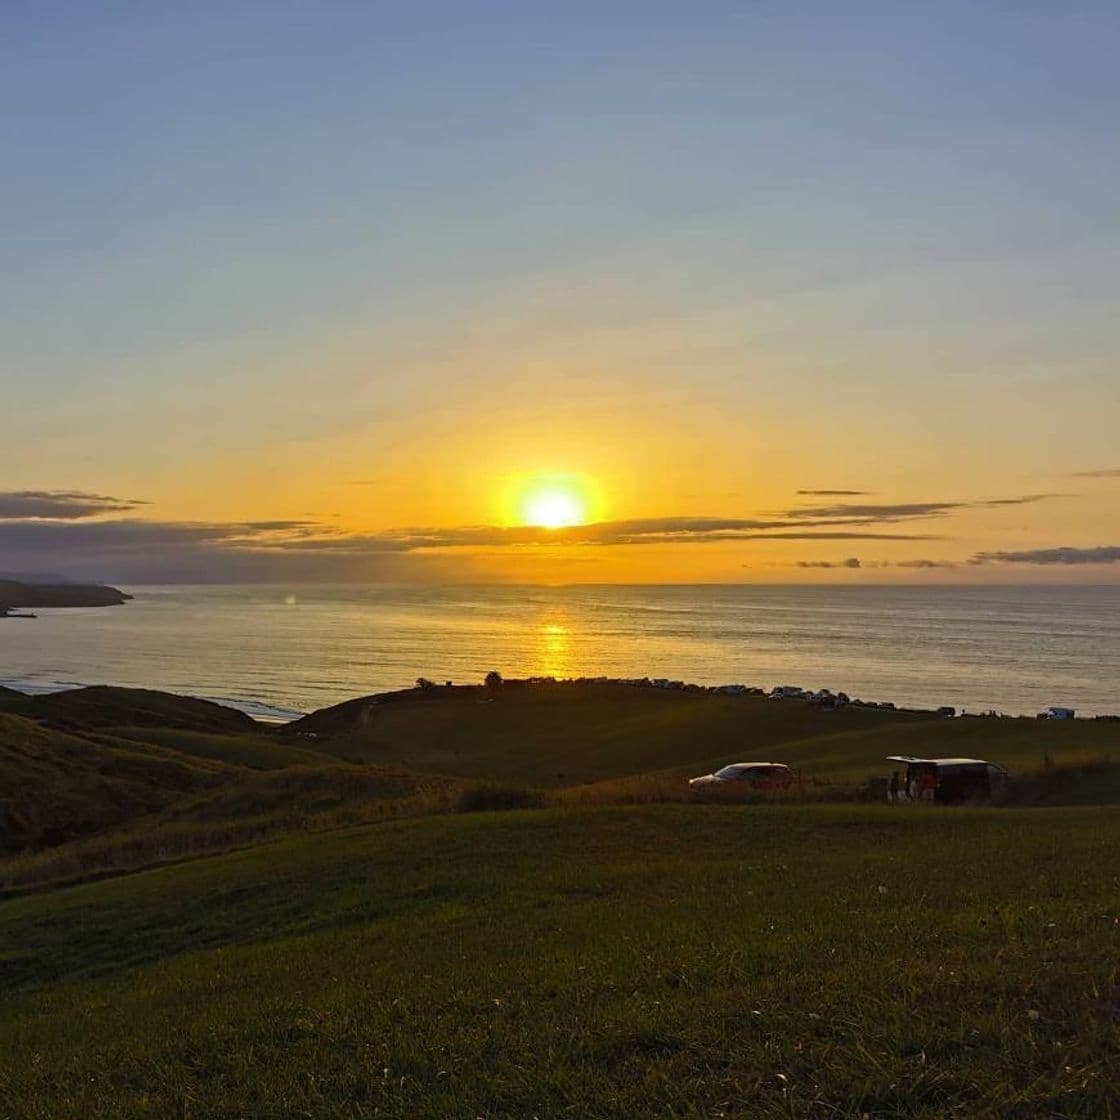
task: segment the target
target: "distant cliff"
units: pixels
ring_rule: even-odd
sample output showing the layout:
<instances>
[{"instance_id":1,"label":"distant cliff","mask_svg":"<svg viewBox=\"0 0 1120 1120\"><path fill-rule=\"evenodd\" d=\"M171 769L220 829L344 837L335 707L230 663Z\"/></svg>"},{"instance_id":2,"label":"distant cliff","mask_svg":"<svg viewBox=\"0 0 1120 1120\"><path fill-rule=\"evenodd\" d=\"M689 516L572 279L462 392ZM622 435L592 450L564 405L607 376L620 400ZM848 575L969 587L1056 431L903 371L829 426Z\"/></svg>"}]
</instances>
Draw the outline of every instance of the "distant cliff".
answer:
<instances>
[{"instance_id":1,"label":"distant cliff","mask_svg":"<svg viewBox=\"0 0 1120 1120\"><path fill-rule=\"evenodd\" d=\"M0 580L0 614L15 608L86 607L121 605L132 597L111 586L62 583L27 583L11 580Z\"/></svg>"}]
</instances>

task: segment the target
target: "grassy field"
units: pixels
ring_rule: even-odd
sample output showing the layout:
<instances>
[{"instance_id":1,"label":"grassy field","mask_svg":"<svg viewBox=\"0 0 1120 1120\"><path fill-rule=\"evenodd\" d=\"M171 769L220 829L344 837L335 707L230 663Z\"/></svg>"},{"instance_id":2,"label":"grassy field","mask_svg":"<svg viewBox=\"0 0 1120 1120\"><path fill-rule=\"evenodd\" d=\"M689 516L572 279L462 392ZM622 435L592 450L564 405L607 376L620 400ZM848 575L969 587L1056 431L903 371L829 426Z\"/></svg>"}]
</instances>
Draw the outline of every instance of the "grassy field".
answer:
<instances>
[{"instance_id":1,"label":"grassy field","mask_svg":"<svg viewBox=\"0 0 1120 1120\"><path fill-rule=\"evenodd\" d=\"M1120 1068L1120 806L1117 723L964 719L605 686L438 690L351 702L276 730L197 701L127 690L99 689L48 702L0 695L0 1117L0 1120L80 1118L625 1117L897 1118L1110 1117ZM1015 772L1017 803L1063 808L894 806L851 801L891 753L985 756ZM783 760L799 768L804 784L778 803L700 803L683 779L733 760Z\"/></svg>"},{"instance_id":2,"label":"grassy field","mask_svg":"<svg viewBox=\"0 0 1120 1120\"><path fill-rule=\"evenodd\" d=\"M506 688L495 694L468 688L399 695L382 704L358 699L292 724L288 741L345 759L544 787L574 786L652 772L701 773L735 760L775 760L798 766L808 778L863 782L867 777L889 773L888 754L978 755L1017 768L1038 768L1048 754L1055 760L1120 750L1120 724L1101 721L1039 721L1032 719L939 719L928 713L895 712L852 707L830 712L799 702L602 685L561 684Z\"/></svg>"},{"instance_id":3,"label":"grassy field","mask_svg":"<svg viewBox=\"0 0 1120 1120\"><path fill-rule=\"evenodd\" d=\"M270 838L279 833L453 810L464 797L475 807L547 800L559 805L695 801L685 779L735 760L772 759L796 766L802 780L795 796L816 800L853 800L871 776L889 772L888 753L975 755L1002 763L1021 776L1057 767L1022 803L1104 803L1120 801L1120 767L1112 760L1120 725L1101 721L1041 722L1029 719L937 719L928 714L861 709L825 711L803 703L602 685L556 684L527 687L437 689L355 700L281 728L263 726L211 703L139 690L96 688L45 697L0 696L0 722L0 853L0 891L127 870ZM471 800L470 785L511 787L485 792Z\"/></svg>"},{"instance_id":4,"label":"grassy field","mask_svg":"<svg viewBox=\"0 0 1120 1120\"><path fill-rule=\"evenodd\" d=\"M1120 811L1113 809L892 811L888 806L650 807L433 817L279 841L241 852L0 903L0 1115L13 1118L252 1117L1104 1117L1111 1115L1120 1068L1117 877Z\"/></svg>"}]
</instances>

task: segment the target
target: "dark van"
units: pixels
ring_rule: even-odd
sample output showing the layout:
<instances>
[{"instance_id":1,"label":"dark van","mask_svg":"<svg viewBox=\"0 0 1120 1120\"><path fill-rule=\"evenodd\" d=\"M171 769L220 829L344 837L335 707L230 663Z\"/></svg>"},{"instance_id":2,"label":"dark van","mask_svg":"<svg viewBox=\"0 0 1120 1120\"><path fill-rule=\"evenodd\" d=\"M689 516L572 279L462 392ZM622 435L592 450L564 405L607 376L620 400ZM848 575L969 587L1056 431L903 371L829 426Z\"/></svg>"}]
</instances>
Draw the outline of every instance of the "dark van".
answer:
<instances>
[{"instance_id":1,"label":"dark van","mask_svg":"<svg viewBox=\"0 0 1120 1120\"><path fill-rule=\"evenodd\" d=\"M983 760L963 758L924 759L907 756L888 756L888 761L906 764L905 781L900 790L907 801L930 801L947 804L990 799L1003 789L1009 778L1008 772L1000 766Z\"/></svg>"}]
</instances>

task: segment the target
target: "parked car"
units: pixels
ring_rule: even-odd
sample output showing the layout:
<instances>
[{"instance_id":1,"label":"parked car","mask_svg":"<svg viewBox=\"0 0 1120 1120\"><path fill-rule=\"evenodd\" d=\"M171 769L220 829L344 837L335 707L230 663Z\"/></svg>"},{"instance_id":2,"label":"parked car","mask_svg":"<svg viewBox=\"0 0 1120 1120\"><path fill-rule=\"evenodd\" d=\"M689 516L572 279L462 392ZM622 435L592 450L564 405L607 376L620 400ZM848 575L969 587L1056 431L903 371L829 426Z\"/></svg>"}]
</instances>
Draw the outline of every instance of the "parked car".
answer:
<instances>
[{"instance_id":1,"label":"parked car","mask_svg":"<svg viewBox=\"0 0 1120 1120\"><path fill-rule=\"evenodd\" d=\"M888 761L906 764L906 775L900 791L908 801L932 801L940 803L957 803L970 800L989 799L1003 788L1009 779L1008 772L1001 766L984 760L961 758L924 759L907 756L888 756Z\"/></svg>"},{"instance_id":2,"label":"parked car","mask_svg":"<svg viewBox=\"0 0 1120 1120\"><path fill-rule=\"evenodd\" d=\"M741 762L727 765L716 772L690 779L689 786L695 788L711 787L729 783L742 783L753 790L784 790L789 788L795 780L794 772L785 764L770 762Z\"/></svg>"},{"instance_id":3,"label":"parked car","mask_svg":"<svg viewBox=\"0 0 1120 1120\"><path fill-rule=\"evenodd\" d=\"M1075 710L1069 708L1057 706L1051 706L1046 711L1039 713L1037 718L1041 720L1073 720L1076 716Z\"/></svg>"},{"instance_id":4,"label":"parked car","mask_svg":"<svg viewBox=\"0 0 1120 1120\"><path fill-rule=\"evenodd\" d=\"M805 698L807 694L805 690L798 686L784 685L780 685L772 688L769 695L770 699L776 700Z\"/></svg>"}]
</instances>

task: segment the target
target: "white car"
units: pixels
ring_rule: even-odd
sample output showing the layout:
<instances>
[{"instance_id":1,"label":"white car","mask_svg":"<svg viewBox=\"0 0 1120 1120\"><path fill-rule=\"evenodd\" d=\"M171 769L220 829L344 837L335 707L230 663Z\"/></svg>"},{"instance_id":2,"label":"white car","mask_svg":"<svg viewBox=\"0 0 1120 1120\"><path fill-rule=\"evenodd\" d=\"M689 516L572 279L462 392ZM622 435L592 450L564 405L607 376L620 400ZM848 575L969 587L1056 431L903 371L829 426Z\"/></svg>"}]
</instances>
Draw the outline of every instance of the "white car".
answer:
<instances>
[{"instance_id":1,"label":"white car","mask_svg":"<svg viewBox=\"0 0 1120 1120\"><path fill-rule=\"evenodd\" d=\"M768 790L789 788L795 780L793 773L787 765L773 762L741 762L728 765L712 773L690 779L688 784L693 788L701 788L733 783L745 783L749 788Z\"/></svg>"}]
</instances>

